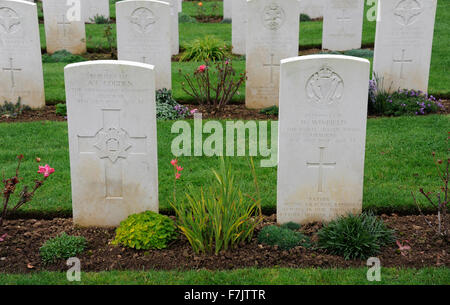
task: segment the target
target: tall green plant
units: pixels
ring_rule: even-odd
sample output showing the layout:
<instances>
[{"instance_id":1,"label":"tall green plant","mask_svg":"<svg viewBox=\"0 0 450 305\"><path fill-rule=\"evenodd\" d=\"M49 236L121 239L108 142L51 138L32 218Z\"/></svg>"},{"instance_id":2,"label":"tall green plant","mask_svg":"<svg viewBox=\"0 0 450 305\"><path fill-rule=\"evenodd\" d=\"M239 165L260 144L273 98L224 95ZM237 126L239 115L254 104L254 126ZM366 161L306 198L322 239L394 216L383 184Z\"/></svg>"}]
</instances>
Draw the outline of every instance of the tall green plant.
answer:
<instances>
[{"instance_id":1,"label":"tall green plant","mask_svg":"<svg viewBox=\"0 0 450 305\"><path fill-rule=\"evenodd\" d=\"M218 171L213 170L215 179L212 185L205 189L201 187L199 191L191 188L186 195L186 200L178 204L176 202L170 203L175 211L178 218L178 226L190 243L196 253L213 253L217 254L222 251L226 251L234 248L243 242L250 241L253 236L256 226L262 221L261 200L244 194L240 189L235 182L235 177L232 168L222 158L220 170ZM250 167L254 177L256 196L259 197L259 193L254 164L252 159L250 159Z\"/></svg>"}]
</instances>

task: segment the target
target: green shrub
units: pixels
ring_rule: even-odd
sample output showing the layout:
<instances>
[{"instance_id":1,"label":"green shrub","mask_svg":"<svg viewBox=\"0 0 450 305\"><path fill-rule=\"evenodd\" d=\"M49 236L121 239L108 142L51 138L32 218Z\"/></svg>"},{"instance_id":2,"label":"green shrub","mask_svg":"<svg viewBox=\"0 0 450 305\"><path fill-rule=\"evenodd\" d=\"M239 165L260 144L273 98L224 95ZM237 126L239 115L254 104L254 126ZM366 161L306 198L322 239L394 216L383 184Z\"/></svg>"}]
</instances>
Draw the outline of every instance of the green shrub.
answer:
<instances>
[{"instance_id":1,"label":"green shrub","mask_svg":"<svg viewBox=\"0 0 450 305\"><path fill-rule=\"evenodd\" d=\"M58 103L56 106L56 107L55 111L57 115L63 116L67 116L67 105L63 103Z\"/></svg>"},{"instance_id":2,"label":"green shrub","mask_svg":"<svg viewBox=\"0 0 450 305\"><path fill-rule=\"evenodd\" d=\"M5 101L4 100L4 104L0 106L0 116L6 117L15 118L22 114L24 110L30 110L30 107L26 105L22 105L21 100L20 96L15 104L11 102Z\"/></svg>"},{"instance_id":3,"label":"green shrub","mask_svg":"<svg viewBox=\"0 0 450 305\"><path fill-rule=\"evenodd\" d=\"M83 252L87 246L87 242L85 238L81 236L70 236L64 232L57 237L47 240L39 250L41 258L45 264L50 264L55 262L60 259L67 259L75 256Z\"/></svg>"},{"instance_id":4,"label":"green shrub","mask_svg":"<svg viewBox=\"0 0 450 305\"><path fill-rule=\"evenodd\" d=\"M198 23L197 19L193 17L191 17L191 16L184 13L180 13L179 16L179 23Z\"/></svg>"},{"instance_id":5,"label":"green shrub","mask_svg":"<svg viewBox=\"0 0 450 305\"><path fill-rule=\"evenodd\" d=\"M288 230L296 231L300 229L301 227L302 226L298 224L293 222L290 222L286 223L280 226L283 228L290 229Z\"/></svg>"},{"instance_id":6,"label":"green shrub","mask_svg":"<svg viewBox=\"0 0 450 305\"><path fill-rule=\"evenodd\" d=\"M295 232L287 227L282 227L271 225L263 228L260 232L258 236L258 242L264 244L272 246L278 246L282 250L288 250L301 245L305 247L310 247L310 242L308 237L299 232Z\"/></svg>"},{"instance_id":7,"label":"green shrub","mask_svg":"<svg viewBox=\"0 0 450 305\"><path fill-rule=\"evenodd\" d=\"M375 75L369 84L369 101L368 110L369 114L374 115L403 116L401 115L423 115L432 113L436 113L445 109L440 100L438 100L433 96L420 91L410 90L404 89L389 93L392 89L384 83L384 78Z\"/></svg>"},{"instance_id":8,"label":"green shrub","mask_svg":"<svg viewBox=\"0 0 450 305\"><path fill-rule=\"evenodd\" d=\"M394 241L394 232L386 227L381 219L370 213L363 213L359 215L350 215L338 218L322 228L318 233L319 240L318 243L320 248L326 249L330 253L342 256L346 259L366 259L377 254L383 246L390 244Z\"/></svg>"},{"instance_id":9,"label":"green shrub","mask_svg":"<svg viewBox=\"0 0 450 305\"><path fill-rule=\"evenodd\" d=\"M189 109L185 106L181 105L174 100L171 91L166 89L161 89L156 91L156 115L158 120L173 120L182 119L186 118L189 114Z\"/></svg>"},{"instance_id":10,"label":"green shrub","mask_svg":"<svg viewBox=\"0 0 450 305\"><path fill-rule=\"evenodd\" d=\"M357 57L369 59L367 58L373 58L374 54L374 51L369 49L355 49L351 50L345 51L343 53L344 55Z\"/></svg>"},{"instance_id":11,"label":"green shrub","mask_svg":"<svg viewBox=\"0 0 450 305\"><path fill-rule=\"evenodd\" d=\"M55 63L59 62L66 63L73 63L85 61L87 60L83 57L79 55L74 55L69 52L65 50L59 50L61 51L57 51L50 55L51 54L43 54L42 59L43 63Z\"/></svg>"},{"instance_id":12,"label":"green shrub","mask_svg":"<svg viewBox=\"0 0 450 305\"><path fill-rule=\"evenodd\" d=\"M227 165L222 157L221 167L218 172L213 171L215 178L212 185L206 189L195 190L191 188L186 195L186 200L179 204L175 203L171 203L176 213L178 220L178 226L190 243L196 253L208 253L224 251L235 248L240 244L251 240L256 226L261 222L262 216L260 200L254 200L255 196L245 196L240 189L238 183L235 183L235 178L231 166ZM253 174L256 191L258 194L258 188L253 160L250 160L250 166Z\"/></svg>"},{"instance_id":13,"label":"green shrub","mask_svg":"<svg viewBox=\"0 0 450 305\"><path fill-rule=\"evenodd\" d=\"M300 22L306 22L311 21L311 19L309 15L305 14L300 14Z\"/></svg>"},{"instance_id":14,"label":"green shrub","mask_svg":"<svg viewBox=\"0 0 450 305\"><path fill-rule=\"evenodd\" d=\"M97 14L98 15L96 15L92 18L90 18L90 21L95 23L96 24L108 24L110 19L105 16Z\"/></svg>"},{"instance_id":15,"label":"green shrub","mask_svg":"<svg viewBox=\"0 0 450 305\"><path fill-rule=\"evenodd\" d=\"M121 222L119 227L116 230L116 236L112 243L114 245L121 245L127 247L134 248L139 250L160 249L166 248L169 243L177 238L177 230L174 221L168 217L151 211L130 215L127 219Z\"/></svg>"},{"instance_id":16,"label":"green shrub","mask_svg":"<svg viewBox=\"0 0 450 305\"><path fill-rule=\"evenodd\" d=\"M196 62L205 61L213 61L220 60L224 58L229 54L228 47L224 43L213 36L206 36L203 38L196 39L186 46L186 51L180 56L180 61L198 61Z\"/></svg>"},{"instance_id":17,"label":"green shrub","mask_svg":"<svg viewBox=\"0 0 450 305\"><path fill-rule=\"evenodd\" d=\"M272 115L278 115L279 113L279 107L275 106L273 106L266 108L262 109L259 111L261 114Z\"/></svg>"}]
</instances>

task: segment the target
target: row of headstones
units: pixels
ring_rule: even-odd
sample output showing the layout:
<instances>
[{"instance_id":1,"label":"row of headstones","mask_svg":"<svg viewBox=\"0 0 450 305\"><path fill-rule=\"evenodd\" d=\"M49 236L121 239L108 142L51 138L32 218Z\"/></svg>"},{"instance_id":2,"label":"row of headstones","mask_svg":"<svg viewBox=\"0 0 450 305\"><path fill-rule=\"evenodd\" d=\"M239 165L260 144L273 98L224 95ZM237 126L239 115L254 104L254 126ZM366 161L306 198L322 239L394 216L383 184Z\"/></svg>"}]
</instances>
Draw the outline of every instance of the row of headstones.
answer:
<instances>
[{"instance_id":1,"label":"row of headstones","mask_svg":"<svg viewBox=\"0 0 450 305\"><path fill-rule=\"evenodd\" d=\"M427 91L430 65L436 7L437 0L380 0L375 44L374 65L373 71L383 78L385 86L393 91L402 88ZM263 108L278 104L279 72L280 59L298 55L299 20L298 15L299 0L248 0L247 7L238 11L247 13L249 22L240 25L246 29L246 55L246 69L248 76L246 87L246 105L250 108ZM37 14L35 4L14 0L0 0L0 35L3 45L0 51L0 101L15 101L20 95L23 103L35 108L41 107L45 105ZM154 1L123 1L117 3L117 39L119 59L147 63L156 65L157 74L156 79L157 88L171 88L171 54L178 53L178 19L174 10L175 5ZM51 53L59 49L65 49L73 53L83 53L86 48L84 22L72 22L64 21L68 8L62 0L44 0L44 10L48 52ZM360 8L353 10L347 7L348 16L358 16L351 20L362 21ZM335 6L327 10L339 11L332 8L362 1L334 0ZM246 1L234 1L234 8ZM328 19L339 22L339 17ZM359 26L352 26L360 33ZM238 24L238 17L233 21Z\"/></svg>"},{"instance_id":2,"label":"row of headstones","mask_svg":"<svg viewBox=\"0 0 450 305\"><path fill-rule=\"evenodd\" d=\"M338 55L312 55L281 60L281 72L279 136L279 154L277 188L277 218L280 223L290 222L305 223L316 221L328 221L347 213L360 213L362 205L366 128L370 64L368 60ZM148 210L159 212L158 188L157 133L155 107L155 85L156 71L152 65L127 61L93 61L73 64L65 66L65 81L67 100L73 214L75 224L86 226L116 226L129 215ZM324 96L318 100L318 92Z\"/></svg>"},{"instance_id":3,"label":"row of headstones","mask_svg":"<svg viewBox=\"0 0 450 305\"><path fill-rule=\"evenodd\" d=\"M235 0L233 4L233 31L234 47L239 48L241 53L246 54L246 69L248 76L246 87L246 105L250 108L263 108L277 105L279 86L279 65L281 59L298 55L299 23L299 0ZM427 92L432 49L437 0L378 0L378 8L373 66L373 73L382 80L381 86L391 92L400 89L412 89ZM324 0L323 49L344 50L357 49L361 47L361 43L364 8L364 0ZM247 32L239 30L246 26ZM318 98L323 98L319 91Z\"/></svg>"}]
</instances>

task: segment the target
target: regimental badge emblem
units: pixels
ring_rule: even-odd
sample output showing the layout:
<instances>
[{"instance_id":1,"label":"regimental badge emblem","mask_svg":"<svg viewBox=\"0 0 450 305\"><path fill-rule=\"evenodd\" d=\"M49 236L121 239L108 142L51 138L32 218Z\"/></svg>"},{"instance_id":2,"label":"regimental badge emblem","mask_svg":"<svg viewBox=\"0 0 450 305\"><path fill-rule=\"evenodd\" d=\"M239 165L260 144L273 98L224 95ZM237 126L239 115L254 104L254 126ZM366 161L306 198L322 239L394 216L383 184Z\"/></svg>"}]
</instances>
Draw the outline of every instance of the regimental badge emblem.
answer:
<instances>
[{"instance_id":1,"label":"regimental badge emblem","mask_svg":"<svg viewBox=\"0 0 450 305\"><path fill-rule=\"evenodd\" d=\"M111 128L107 130L101 129L95 136L96 140L95 147L98 151L98 155L100 159L104 159L108 158L112 163L116 162L118 158L126 159L128 155L128 151L132 145L130 144L129 137L126 131L122 129Z\"/></svg>"},{"instance_id":2,"label":"regimental badge emblem","mask_svg":"<svg viewBox=\"0 0 450 305\"><path fill-rule=\"evenodd\" d=\"M262 16L263 20L262 20L265 27L270 30L276 30L280 29L283 25L285 21L285 13L283 9L279 4L273 3L268 5L264 8L263 14Z\"/></svg>"},{"instance_id":3,"label":"regimental badge emblem","mask_svg":"<svg viewBox=\"0 0 450 305\"><path fill-rule=\"evenodd\" d=\"M325 106L329 106L341 102L343 98L344 87L344 83L341 77L329 67L324 66L317 72L312 75L307 81L305 90L306 90L308 102L316 106L324 107Z\"/></svg>"},{"instance_id":4,"label":"regimental badge emblem","mask_svg":"<svg viewBox=\"0 0 450 305\"><path fill-rule=\"evenodd\" d=\"M157 20L157 18L154 13L150 9L142 7L137 9L131 14L130 21L132 23L135 30L140 33L148 33L151 29L153 24L155 24Z\"/></svg>"},{"instance_id":5,"label":"regimental badge emblem","mask_svg":"<svg viewBox=\"0 0 450 305\"><path fill-rule=\"evenodd\" d=\"M17 13L12 9L7 7L1 7L0 10L0 33L12 34L18 32L21 28L21 19Z\"/></svg>"},{"instance_id":6,"label":"regimental badge emblem","mask_svg":"<svg viewBox=\"0 0 450 305\"><path fill-rule=\"evenodd\" d=\"M395 7L393 11L395 18L396 22L403 26L407 26L413 24L423 12L423 6L419 0L400 0Z\"/></svg>"}]
</instances>

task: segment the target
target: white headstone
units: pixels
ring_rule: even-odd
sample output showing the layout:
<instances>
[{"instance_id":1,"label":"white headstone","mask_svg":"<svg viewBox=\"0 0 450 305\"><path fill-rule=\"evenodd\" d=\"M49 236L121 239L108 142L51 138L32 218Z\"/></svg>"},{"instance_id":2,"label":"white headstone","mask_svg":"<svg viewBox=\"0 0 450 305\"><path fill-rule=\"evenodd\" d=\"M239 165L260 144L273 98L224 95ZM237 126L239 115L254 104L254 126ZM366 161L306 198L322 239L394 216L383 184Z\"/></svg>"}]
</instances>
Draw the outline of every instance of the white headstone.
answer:
<instances>
[{"instance_id":1,"label":"white headstone","mask_svg":"<svg viewBox=\"0 0 450 305\"><path fill-rule=\"evenodd\" d=\"M223 0L223 19L226 20L231 20L232 18L232 1L234 0Z\"/></svg>"},{"instance_id":2,"label":"white headstone","mask_svg":"<svg viewBox=\"0 0 450 305\"><path fill-rule=\"evenodd\" d=\"M95 23L95 19L93 19L97 16L102 16L107 18L108 20L110 17L110 9L109 0L81 0L82 11L82 15L83 19L86 23Z\"/></svg>"},{"instance_id":3,"label":"white headstone","mask_svg":"<svg viewBox=\"0 0 450 305\"><path fill-rule=\"evenodd\" d=\"M171 89L171 39L170 41L172 16L170 16L171 8L167 2L140 0L130 0L116 3L117 43L119 60L126 60L151 64L155 66L156 80L156 89L160 89L164 88Z\"/></svg>"},{"instance_id":4,"label":"white headstone","mask_svg":"<svg viewBox=\"0 0 450 305\"><path fill-rule=\"evenodd\" d=\"M46 38L47 52L51 54L60 50L66 50L73 54L81 54L86 52L86 41L85 24L81 17L81 9L77 6L70 6L66 4L66 1L56 0L43 0L43 7L45 28Z\"/></svg>"},{"instance_id":5,"label":"white headstone","mask_svg":"<svg viewBox=\"0 0 450 305\"><path fill-rule=\"evenodd\" d=\"M65 69L65 80L67 104L72 192L72 202L74 223L78 225L108 227L116 226L131 214L150 210L158 212L158 176L154 71L153 66L141 63L120 61L95 61L68 65Z\"/></svg>"},{"instance_id":6,"label":"white headstone","mask_svg":"<svg viewBox=\"0 0 450 305\"><path fill-rule=\"evenodd\" d=\"M313 19L315 18L319 18L323 17L323 12L325 4L325 0L301 0L300 5L300 13L303 14L307 15L311 18Z\"/></svg>"},{"instance_id":7,"label":"white headstone","mask_svg":"<svg viewBox=\"0 0 450 305\"><path fill-rule=\"evenodd\" d=\"M363 27L364 4L364 0L326 0L326 5L324 11L322 46L321 48L334 51L342 51L361 48L362 33Z\"/></svg>"},{"instance_id":8,"label":"white headstone","mask_svg":"<svg viewBox=\"0 0 450 305\"><path fill-rule=\"evenodd\" d=\"M341 215L361 212L362 206L368 91L370 64L368 60L340 55L312 55L282 60L281 68L279 135L279 152L277 206L277 218L279 223L293 222L298 223L307 223L317 221L330 221Z\"/></svg>"},{"instance_id":9,"label":"white headstone","mask_svg":"<svg viewBox=\"0 0 450 305\"><path fill-rule=\"evenodd\" d=\"M234 0L232 8L232 44L233 48L232 50L234 54L242 55L246 55L246 37L247 17L247 13L246 8L247 4L247 0Z\"/></svg>"},{"instance_id":10,"label":"white headstone","mask_svg":"<svg viewBox=\"0 0 450 305\"><path fill-rule=\"evenodd\" d=\"M249 108L266 108L274 105L278 105L279 89L279 74L280 60L298 55L299 43L299 1L295 0L249 0L247 3L247 11L248 21L247 25L246 56L246 68L248 79L246 83L246 106Z\"/></svg>"},{"instance_id":11,"label":"white headstone","mask_svg":"<svg viewBox=\"0 0 450 305\"><path fill-rule=\"evenodd\" d=\"M39 108L45 106L45 101L43 75L37 9L37 5L29 2L20 1L0 0L0 106L6 101L15 104L20 96L21 103L29 106L33 108Z\"/></svg>"},{"instance_id":12,"label":"white headstone","mask_svg":"<svg viewBox=\"0 0 450 305\"><path fill-rule=\"evenodd\" d=\"M383 83L386 88L395 91L399 89L413 89L427 92L429 76L434 28L437 0L380 0L378 8L378 20L376 31L373 70L378 76L383 78Z\"/></svg>"},{"instance_id":13,"label":"white headstone","mask_svg":"<svg viewBox=\"0 0 450 305\"><path fill-rule=\"evenodd\" d=\"M170 4L171 10L170 9L171 23L171 49L172 55L176 55L179 54L179 21L178 8L179 0L165 0Z\"/></svg>"},{"instance_id":14,"label":"white headstone","mask_svg":"<svg viewBox=\"0 0 450 305\"><path fill-rule=\"evenodd\" d=\"M178 12L181 13L182 11L182 6L183 0L178 0Z\"/></svg>"}]
</instances>

